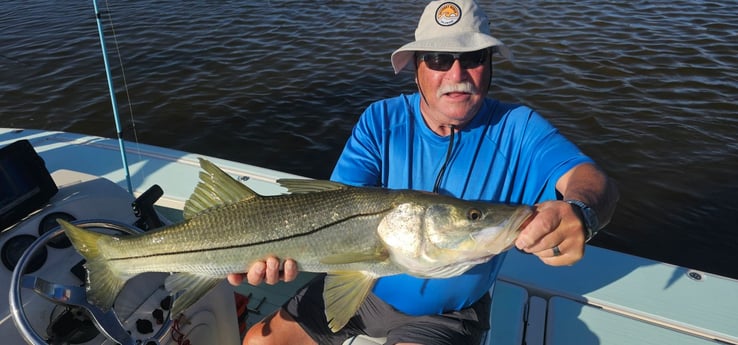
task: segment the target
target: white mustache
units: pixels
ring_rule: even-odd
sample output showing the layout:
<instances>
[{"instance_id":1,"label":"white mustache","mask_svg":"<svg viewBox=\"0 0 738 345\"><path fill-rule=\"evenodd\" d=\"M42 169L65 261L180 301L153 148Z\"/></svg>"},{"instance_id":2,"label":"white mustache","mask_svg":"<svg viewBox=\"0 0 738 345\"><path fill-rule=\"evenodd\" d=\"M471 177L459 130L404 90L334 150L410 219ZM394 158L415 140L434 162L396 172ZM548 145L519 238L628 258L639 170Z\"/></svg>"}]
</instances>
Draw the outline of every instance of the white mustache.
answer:
<instances>
[{"instance_id":1,"label":"white mustache","mask_svg":"<svg viewBox=\"0 0 738 345\"><path fill-rule=\"evenodd\" d=\"M462 83L442 85L437 91L437 97L440 97L447 93L454 92L459 92L476 94L478 91L474 85L470 82L462 82Z\"/></svg>"}]
</instances>

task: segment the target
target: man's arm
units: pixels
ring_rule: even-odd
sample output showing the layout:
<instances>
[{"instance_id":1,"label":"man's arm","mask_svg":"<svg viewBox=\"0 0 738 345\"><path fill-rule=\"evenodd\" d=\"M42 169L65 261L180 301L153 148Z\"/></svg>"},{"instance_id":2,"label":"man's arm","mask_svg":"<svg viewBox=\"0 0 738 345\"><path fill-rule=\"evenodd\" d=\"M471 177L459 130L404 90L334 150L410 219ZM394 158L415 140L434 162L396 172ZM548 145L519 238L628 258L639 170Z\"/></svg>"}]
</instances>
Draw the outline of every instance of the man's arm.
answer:
<instances>
[{"instance_id":1,"label":"man's arm","mask_svg":"<svg viewBox=\"0 0 738 345\"><path fill-rule=\"evenodd\" d=\"M579 200L583 202L595 211L598 217L600 228L608 224L613 216L619 196L617 188L614 181L606 176L598 167L593 164L580 164L569 171L560 178L556 185L557 190L562 194L565 200Z\"/></svg>"},{"instance_id":2,"label":"man's arm","mask_svg":"<svg viewBox=\"0 0 738 345\"><path fill-rule=\"evenodd\" d=\"M563 175L556 183L556 188L563 197L563 200L549 201L543 202L537 205L537 214L523 230L516 241L516 246L523 251L539 256L544 263L555 266L570 265L578 261L583 257L586 231L582 222L572 206L564 200L577 200L582 201L597 213L600 228L609 223L614 213L619 194L613 180L609 179L595 164L585 163L576 166ZM557 245L561 255L556 255L553 249Z\"/></svg>"}]
</instances>

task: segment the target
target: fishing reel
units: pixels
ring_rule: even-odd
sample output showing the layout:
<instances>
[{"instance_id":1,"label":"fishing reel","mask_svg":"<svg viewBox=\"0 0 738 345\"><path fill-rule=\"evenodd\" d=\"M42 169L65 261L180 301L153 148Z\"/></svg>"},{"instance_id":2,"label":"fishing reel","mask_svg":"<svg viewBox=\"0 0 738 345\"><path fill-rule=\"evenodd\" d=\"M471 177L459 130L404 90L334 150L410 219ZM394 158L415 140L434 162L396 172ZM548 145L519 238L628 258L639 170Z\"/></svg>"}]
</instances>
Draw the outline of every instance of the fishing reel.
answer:
<instances>
[{"instance_id":1,"label":"fishing reel","mask_svg":"<svg viewBox=\"0 0 738 345\"><path fill-rule=\"evenodd\" d=\"M173 324L171 317L161 318L162 323L158 331L151 336L137 340L121 320L114 307L104 311L88 302L85 287L55 283L29 274L25 274L28 265L37 253L41 251L48 242L64 233L63 229L57 228L42 235L30 245L19 259L12 273L9 294L9 303L14 323L23 337L29 344L40 345L48 344L48 340L41 336L33 326L27 315L21 296L22 288L29 289L48 301L76 310L89 316L95 327L107 338L121 345L154 344L163 343L166 337L170 335ZM116 231L128 234L140 233L140 230L125 224L108 220L73 221L76 226L87 228L95 228Z\"/></svg>"}]
</instances>

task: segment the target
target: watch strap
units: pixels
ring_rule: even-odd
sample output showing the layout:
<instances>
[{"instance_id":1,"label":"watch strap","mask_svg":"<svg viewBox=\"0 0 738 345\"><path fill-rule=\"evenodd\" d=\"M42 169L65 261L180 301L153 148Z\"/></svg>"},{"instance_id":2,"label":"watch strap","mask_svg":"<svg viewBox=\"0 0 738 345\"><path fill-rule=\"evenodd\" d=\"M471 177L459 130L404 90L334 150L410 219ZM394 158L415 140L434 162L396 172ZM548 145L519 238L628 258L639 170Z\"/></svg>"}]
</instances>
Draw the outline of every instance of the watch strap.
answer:
<instances>
[{"instance_id":1,"label":"watch strap","mask_svg":"<svg viewBox=\"0 0 738 345\"><path fill-rule=\"evenodd\" d=\"M583 225L585 233L585 242L589 241L596 235L599 230L599 221L596 214L594 210L588 206L583 202L579 200L573 199L567 199L569 200L564 200L572 206L575 212L580 219Z\"/></svg>"}]
</instances>

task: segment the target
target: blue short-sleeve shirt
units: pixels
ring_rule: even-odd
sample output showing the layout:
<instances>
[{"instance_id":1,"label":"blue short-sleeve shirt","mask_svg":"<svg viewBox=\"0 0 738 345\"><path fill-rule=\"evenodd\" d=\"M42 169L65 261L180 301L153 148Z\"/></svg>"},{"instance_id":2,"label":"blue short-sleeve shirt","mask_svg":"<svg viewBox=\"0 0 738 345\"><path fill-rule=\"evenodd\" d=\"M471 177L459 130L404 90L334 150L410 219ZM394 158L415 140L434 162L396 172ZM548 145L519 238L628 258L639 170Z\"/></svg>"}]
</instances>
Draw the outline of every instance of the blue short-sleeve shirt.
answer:
<instances>
[{"instance_id":1,"label":"blue short-sleeve shirt","mask_svg":"<svg viewBox=\"0 0 738 345\"><path fill-rule=\"evenodd\" d=\"M445 171L440 179L439 192L463 199L529 205L557 198L555 184L562 175L580 163L593 162L536 112L526 106L502 103L493 99L487 99L471 122L454 135L452 148ZM332 180L356 186L378 186L393 189L433 190L439 172L446 161L451 137L437 135L426 126L420 111L420 93L413 93L375 102L365 110L355 127L333 171ZM412 315L438 314L467 307L477 300L492 287L504 257L504 253L456 277L441 279L426 279L403 275L380 278L373 290L376 295L400 311Z\"/></svg>"}]
</instances>

